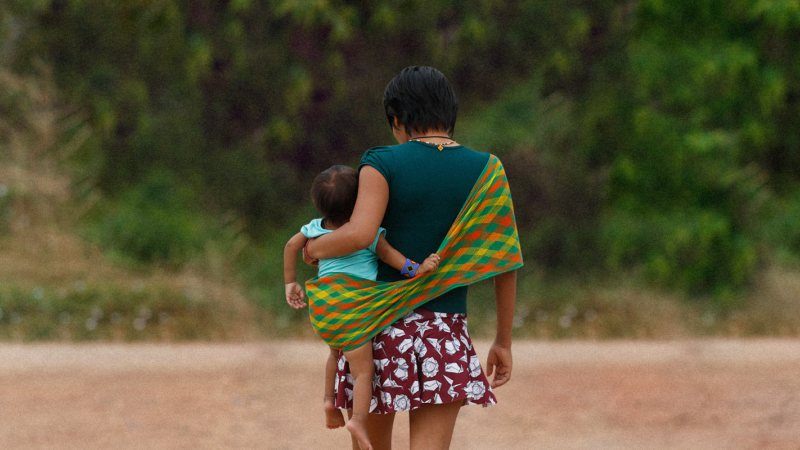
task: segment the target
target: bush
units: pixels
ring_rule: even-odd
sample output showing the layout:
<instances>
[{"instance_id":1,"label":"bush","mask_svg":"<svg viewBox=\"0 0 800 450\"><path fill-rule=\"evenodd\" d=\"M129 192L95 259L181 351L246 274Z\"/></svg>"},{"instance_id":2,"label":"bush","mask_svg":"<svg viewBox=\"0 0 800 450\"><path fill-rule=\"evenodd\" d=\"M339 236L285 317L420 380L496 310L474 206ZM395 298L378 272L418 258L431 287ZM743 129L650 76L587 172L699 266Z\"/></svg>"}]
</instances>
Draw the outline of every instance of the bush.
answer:
<instances>
[{"instance_id":1,"label":"bush","mask_svg":"<svg viewBox=\"0 0 800 450\"><path fill-rule=\"evenodd\" d=\"M192 194L179 186L173 177L163 172L155 172L141 183L121 196L118 200L109 203L107 210L101 212L95 223L90 229L90 235L105 248L120 256L142 263L165 263L169 265L181 265L204 250L206 243L221 237L221 229L192 207Z\"/></svg>"}]
</instances>

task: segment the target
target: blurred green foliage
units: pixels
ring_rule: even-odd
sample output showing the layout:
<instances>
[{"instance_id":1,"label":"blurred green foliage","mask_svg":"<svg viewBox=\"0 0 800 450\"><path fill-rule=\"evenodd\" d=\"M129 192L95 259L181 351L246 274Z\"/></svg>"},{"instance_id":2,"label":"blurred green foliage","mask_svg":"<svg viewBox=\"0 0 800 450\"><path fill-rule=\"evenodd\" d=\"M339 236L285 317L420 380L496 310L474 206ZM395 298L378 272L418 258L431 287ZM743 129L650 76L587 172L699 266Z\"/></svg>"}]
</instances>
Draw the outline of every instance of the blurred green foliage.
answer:
<instances>
[{"instance_id":1,"label":"blurred green foliage","mask_svg":"<svg viewBox=\"0 0 800 450\"><path fill-rule=\"evenodd\" d=\"M92 135L71 158L84 180L102 191L111 202L94 227L104 245L143 261L183 261L214 238L220 217L231 213L243 220L246 233L264 250L264 266L280 266L279 247L308 216L308 183L316 173L335 163L355 163L366 148L392 142L380 102L384 86L403 67L415 64L434 65L447 74L462 102L455 138L468 146L500 155L509 173L527 262L554 273L591 276L613 272L639 274L656 284L723 297L747 285L776 249L799 255L800 107L800 11L795 0L493 1L369 1L133 0L9 0L0 5L0 55L19 74L31 73L40 60L51 66L65 101ZM248 265L242 276L258 289L279 282L280 272Z\"/></svg>"},{"instance_id":2,"label":"blurred green foliage","mask_svg":"<svg viewBox=\"0 0 800 450\"><path fill-rule=\"evenodd\" d=\"M127 289L115 284L97 285L77 281L72 287L50 290L40 286L25 290L14 284L0 284L0 340L22 340L31 341L65 339L81 341L86 340L175 340L218 339L226 337L224 313L216 304L194 297L190 292L182 292L163 286L135 285Z\"/></svg>"}]
</instances>

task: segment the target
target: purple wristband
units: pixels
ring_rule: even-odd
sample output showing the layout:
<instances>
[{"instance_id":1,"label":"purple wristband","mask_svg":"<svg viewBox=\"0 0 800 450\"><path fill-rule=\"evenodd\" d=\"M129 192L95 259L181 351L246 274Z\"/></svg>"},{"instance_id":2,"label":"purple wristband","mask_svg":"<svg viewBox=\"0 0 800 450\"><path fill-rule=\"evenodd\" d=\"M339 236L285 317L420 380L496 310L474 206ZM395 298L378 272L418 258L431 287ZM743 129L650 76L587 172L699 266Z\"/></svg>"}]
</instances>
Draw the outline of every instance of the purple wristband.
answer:
<instances>
[{"instance_id":1,"label":"purple wristband","mask_svg":"<svg viewBox=\"0 0 800 450\"><path fill-rule=\"evenodd\" d=\"M409 278L414 278L417 274L417 270L420 265L407 258L405 263L401 271L401 274Z\"/></svg>"}]
</instances>

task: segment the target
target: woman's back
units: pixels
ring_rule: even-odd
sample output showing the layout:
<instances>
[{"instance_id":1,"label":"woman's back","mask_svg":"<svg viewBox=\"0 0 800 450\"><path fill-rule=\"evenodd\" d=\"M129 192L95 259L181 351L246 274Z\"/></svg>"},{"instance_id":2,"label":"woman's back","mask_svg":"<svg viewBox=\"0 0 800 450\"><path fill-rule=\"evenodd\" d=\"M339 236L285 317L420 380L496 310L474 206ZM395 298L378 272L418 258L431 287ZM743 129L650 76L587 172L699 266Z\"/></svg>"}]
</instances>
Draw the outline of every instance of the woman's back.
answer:
<instances>
[{"instance_id":1,"label":"woman's back","mask_svg":"<svg viewBox=\"0 0 800 450\"><path fill-rule=\"evenodd\" d=\"M361 163L375 168L383 175L389 186L389 200L381 226L387 230L386 239L396 249L413 260L421 261L437 250L465 202L474 184L486 165L489 154L476 152L463 146L445 147L441 152L436 146L413 141L390 147L377 147L366 152ZM426 304L425 308L435 312L466 313L466 287L453 290ZM403 279L396 270L384 264L379 264L378 281L395 281Z\"/></svg>"}]
</instances>

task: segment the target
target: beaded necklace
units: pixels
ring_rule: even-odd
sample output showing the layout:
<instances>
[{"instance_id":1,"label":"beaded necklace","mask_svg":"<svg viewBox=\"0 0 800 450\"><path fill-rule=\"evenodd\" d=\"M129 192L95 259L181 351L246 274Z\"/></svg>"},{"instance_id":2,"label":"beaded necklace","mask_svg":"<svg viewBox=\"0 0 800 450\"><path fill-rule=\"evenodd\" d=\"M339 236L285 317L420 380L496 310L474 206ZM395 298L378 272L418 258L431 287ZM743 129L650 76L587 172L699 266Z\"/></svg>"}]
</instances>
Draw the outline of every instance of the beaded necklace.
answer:
<instances>
[{"instance_id":1,"label":"beaded necklace","mask_svg":"<svg viewBox=\"0 0 800 450\"><path fill-rule=\"evenodd\" d=\"M439 151L443 151L444 146L447 145L455 144L455 141L451 140L448 142L443 143L439 144L431 142L423 141L421 139L417 138L412 138L411 141L416 141L418 142L437 146L437 147ZM449 137L445 136L421 136L419 137L430 138L442 138L449 139Z\"/></svg>"}]
</instances>

